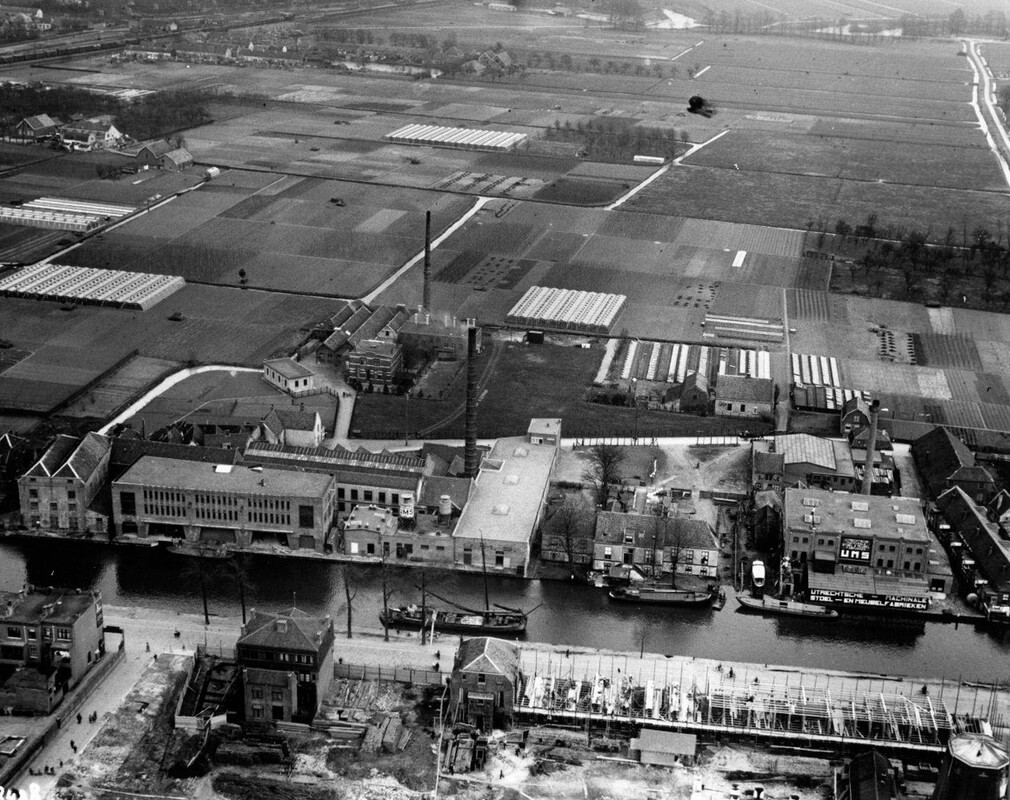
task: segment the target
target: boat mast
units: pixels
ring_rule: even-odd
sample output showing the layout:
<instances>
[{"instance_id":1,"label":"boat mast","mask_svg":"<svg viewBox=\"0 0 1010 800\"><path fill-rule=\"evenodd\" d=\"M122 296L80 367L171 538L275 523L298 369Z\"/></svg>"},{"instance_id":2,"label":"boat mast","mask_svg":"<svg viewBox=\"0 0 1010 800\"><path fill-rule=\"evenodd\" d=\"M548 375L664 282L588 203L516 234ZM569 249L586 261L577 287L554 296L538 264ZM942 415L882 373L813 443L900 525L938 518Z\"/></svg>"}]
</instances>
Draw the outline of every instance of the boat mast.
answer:
<instances>
[{"instance_id":1,"label":"boat mast","mask_svg":"<svg viewBox=\"0 0 1010 800\"><path fill-rule=\"evenodd\" d=\"M482 565L483 583L485 602L485 612L490 612L490 605L488 591L486 567L486 562L485 549L482 530L480 530L481 559Z\"/></svg>"},{"instance_id":2,"label":"boat mast","mask_svg":"<svg viewBox=\"0 0 1010 800\"><path fill-rule=\"evenodd\" d=\"M421 576L421 589L422 593L421 614L421 624L420 629L421 645L425 645L425 628L427 619L426 610L426 591L425 574L422 569Z\"/></svg>"}]
</instances>

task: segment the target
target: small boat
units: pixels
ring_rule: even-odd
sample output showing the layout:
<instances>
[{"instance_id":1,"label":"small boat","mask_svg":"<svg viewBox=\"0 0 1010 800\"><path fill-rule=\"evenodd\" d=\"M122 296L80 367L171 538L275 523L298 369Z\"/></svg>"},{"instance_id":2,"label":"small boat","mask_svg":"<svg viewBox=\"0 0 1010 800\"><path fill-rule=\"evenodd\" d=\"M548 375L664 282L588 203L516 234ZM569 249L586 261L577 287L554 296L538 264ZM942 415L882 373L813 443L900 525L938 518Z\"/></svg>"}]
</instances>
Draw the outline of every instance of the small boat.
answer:
<instances>
[{"instance_id":1,"label":"small boat","mask_svg":"<svg viewBox=\"0 0 1010 800\"><path fill-rule=\"evenodd\" d=\"M781 599L767 596L756 598L738 595L737 600L744 608L764 613L823 618L838 618L838 612L833 609L817 604L807 603L792 599Z\"/></svg>"},{"instance_id":2,"label":"small boat","mask_svg":"<svg viewBox=\"0 0 1010 800\"><path fill-rule=\"evenodd\" d=\"M668 586L645 585L641 586L618 587L609 592L609 597L614 601L644 604L701 606L711 605L718 594L715 590L695 590L679 589Z\"/></svg>"},{"instance_id":3,"label":"small boat","mask_svg":"<svg viewBox=\"0 0 1010 800\"><path fill-rule=\"evenodd\" d=\"M484 610L479 610L466 607L426 589L422 573L422 605L411 604L394 608L385 608L379 615L380 622L386 628L418 630L436 632L444 632L474 635L509 636L522 636L526 630L528 614L520 609L490 603L488 591L486 568L482 568L484 583ZM450 606L449 608L437 608L426 605L427 593ZM481 539L482 565L484 564L483 551L483 536Z\"/></svg>"},{"instance_id":4,"label":"small boat","mask_svg":"<svg viewBox=\"0 0 1010 800\"><path fill-rule=\"evenodd\" d=\"M752 565L752 582L754 587L759 589L765 587L766 575L764 562L760 560L755 560Z\"/></svg>"},{"instance_id":5,"label":"small boat","mask_svg":"<svg viewBox=\"0 0 1010 800\"><path fill-rule=\"evenodd\" d=\"M434 627L435 631L476 635L509 636L518 636L524 633L527 625L527 617L525 613L507 610L490 610L482 611L434 609L430 607L422 613L421 607L416 605L407 605L380 612L379 618L383 626L398 629L420 630Z\"/></svg>"}]
</instances>

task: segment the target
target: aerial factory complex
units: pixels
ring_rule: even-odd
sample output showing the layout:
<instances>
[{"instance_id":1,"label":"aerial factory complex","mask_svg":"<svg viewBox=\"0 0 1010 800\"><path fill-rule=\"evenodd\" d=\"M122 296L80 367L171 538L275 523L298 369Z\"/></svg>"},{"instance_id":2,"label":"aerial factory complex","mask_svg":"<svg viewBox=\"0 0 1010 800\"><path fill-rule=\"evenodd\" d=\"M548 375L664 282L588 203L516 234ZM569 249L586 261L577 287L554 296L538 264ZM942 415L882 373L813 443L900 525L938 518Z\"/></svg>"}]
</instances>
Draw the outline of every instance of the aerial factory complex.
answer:
<instances>
[{"instance_id":1,"label":"aerial factory complex","mask_svg":"<svg viewBox=\"0 0 1010 800\"><path fill-rule=\"evenodd\" d=\"M1010 238L1006 211L1010 182L1010 24L1004 4L857 0L518 2L411 0L290 4L65 1L0 9L0 708L0 787L28 798L369 798L733 800L1010 800Z\"/></svg>"}]
</instances>

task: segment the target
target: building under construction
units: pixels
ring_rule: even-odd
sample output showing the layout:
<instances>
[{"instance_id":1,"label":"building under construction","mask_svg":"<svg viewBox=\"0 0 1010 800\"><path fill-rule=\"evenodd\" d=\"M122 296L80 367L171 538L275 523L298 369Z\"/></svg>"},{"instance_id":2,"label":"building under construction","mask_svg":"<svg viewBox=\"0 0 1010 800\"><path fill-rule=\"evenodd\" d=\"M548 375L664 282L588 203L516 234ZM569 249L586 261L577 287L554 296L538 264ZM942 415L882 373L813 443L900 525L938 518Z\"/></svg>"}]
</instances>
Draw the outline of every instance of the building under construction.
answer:
<instances>
[{"instance_id":1,"label":"building under construction","mask_svg":"<svg viewBox=\"0 0 1010 800\"><path fill-rule=\"evenodd\" d=\"M912 685L906 681L739 664L742 674L699 660L678 657L637 659L619 655L564 654L533 648L521 649L522 678L513 712L513 726L553 724L632 734L641 727L719 737L732 734L779 744L849 750L873 746L896 755L918 754L941 755L952 736L966 732L1002 730L1004 693L996 688L951 684Z\"/></svg>"}]
</instances>

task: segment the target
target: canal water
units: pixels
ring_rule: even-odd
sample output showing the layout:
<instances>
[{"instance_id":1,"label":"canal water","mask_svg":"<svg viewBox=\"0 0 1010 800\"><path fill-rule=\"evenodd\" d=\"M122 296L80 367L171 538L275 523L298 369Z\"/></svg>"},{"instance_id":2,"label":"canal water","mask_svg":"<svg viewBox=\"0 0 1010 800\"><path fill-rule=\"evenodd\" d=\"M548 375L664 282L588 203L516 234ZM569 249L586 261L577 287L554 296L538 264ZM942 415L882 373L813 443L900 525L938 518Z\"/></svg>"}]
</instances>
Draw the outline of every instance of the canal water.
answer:
<instances>
[{"instance_id":1,"label":"canal water","mask_svg":"<svg viewBox=\"0 0 1010 800\"><path fill-rule=\"evenodd\" d=\"M724 610L639 607L611 602L604 591L578 582L531 581L489 575L488 585L491 602L531 610L526 639L557 644L760 663L990 682L1010 680L1010 637L964 625L930 623L916 630L883 629L868 621L859 623L741 614L731 592ZM99 589L106 605L160 608L170 613L202 613L202 604L197 559L176 555L159 548L108 547L95 544L36 539L0 543L0 588L16 590L24 583ZM247 606L275 610L295 605L306 611L333 616L339 639L346 629L345 575L351 587L354 631L380 632L378 616L382 606L383 570L379 567L348 566L305 559L249 556ZM480 575L426 570L427 588L469 607L484 607L484 584ZM207 579L210 614L241 618L237 582L223 574L222 562L207 559ZM421 570L389 567L385 574L391 606L420 601Z\"/></svg>"}]
</instances>

